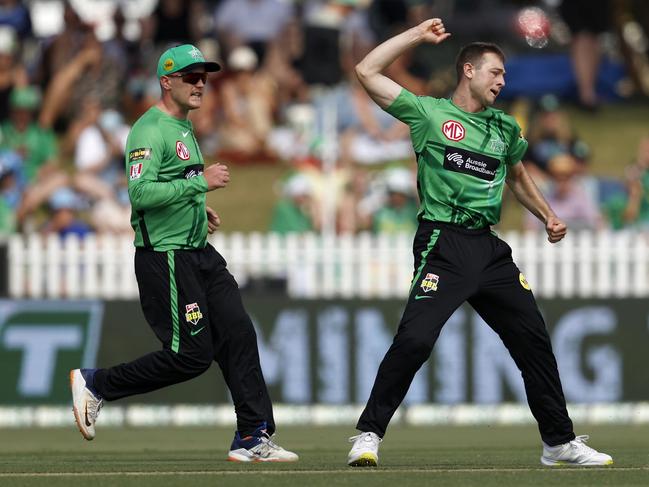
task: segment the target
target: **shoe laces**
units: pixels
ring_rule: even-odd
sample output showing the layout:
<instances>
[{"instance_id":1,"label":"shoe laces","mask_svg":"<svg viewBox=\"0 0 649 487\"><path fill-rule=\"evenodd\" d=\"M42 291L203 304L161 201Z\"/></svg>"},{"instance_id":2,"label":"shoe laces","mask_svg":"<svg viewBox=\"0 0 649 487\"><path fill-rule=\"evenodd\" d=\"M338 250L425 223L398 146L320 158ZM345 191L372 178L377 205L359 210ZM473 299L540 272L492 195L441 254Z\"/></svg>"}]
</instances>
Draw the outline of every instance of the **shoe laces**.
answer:
<instances>
[{"instance_id":1,"label":"shoe laces","mask_svg":"<svg viewBox=\"0 0 649 487\"><path fill-rule=\"evenodd\" d=\"M94 421L96 420L103 405L103 399L99 399L95 398L93 394L89 393L90 397L86 404L86 409L88 417Z\"/></svg>"},{"instance_id":2,"label":"shoe laces","mask_svg":"<svg viewBox=\"0 0 649 487\"><path fill-rule=\"evenodd\" d=\"M368 441L364 438L369 438L372 443L377 447L379 443L383 441L384 440L374 433L370 432L363 432L359 434L351 437L347 440L351 443L353 443L360 439L364 440L362 441Z\"/></svg>"},{"instance_id":3,"label":"shoe laces","mask_svg":"<svg viewBox=\"0 0 649 487\"><path fill-rule=\"evenodd\" d=\"M590 447L586 444L589 439L589 435L580 435L570 442L571 447L579 452L586 453L593 453L596 451Z\"/></svg>"},{"instance_id":4,"label":"shoe laces","mask_svg":"<svg viewBox=\"0 0 649 487\"><path fill-rule=\"evenodd\" d=\"M260 456L265 457L269 456L272 451L279 451L284 449L273 442L271 438L275 435L269 435L265 432L259 437L260 443L253 448Z\"/></svg>"}]
</instances>

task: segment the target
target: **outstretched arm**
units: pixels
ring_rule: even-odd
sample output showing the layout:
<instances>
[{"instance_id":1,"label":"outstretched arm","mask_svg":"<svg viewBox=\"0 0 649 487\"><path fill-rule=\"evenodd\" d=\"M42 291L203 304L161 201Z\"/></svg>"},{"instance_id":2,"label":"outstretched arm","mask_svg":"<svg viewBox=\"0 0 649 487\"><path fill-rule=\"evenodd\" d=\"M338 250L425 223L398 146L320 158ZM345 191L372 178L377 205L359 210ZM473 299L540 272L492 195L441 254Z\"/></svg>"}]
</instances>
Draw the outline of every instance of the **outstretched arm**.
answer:
<instances>
[{"instance_id":1,"label":"outstretched arm","mask_svg":"<svg viewBox=\"0 0 649 487\"><path fill-rule=\"evenodd\" d=\"M508 168L506 183L512 191L520 203L545 224L546 232L548 235L548 241L552 243L556 243L564 238L567 232L567 226L553 211L532 179L527 172L523 164L520 162Z\"/></svg>"},{"instance_id":2,"label":"outstretched arm","mask_svg":"<svg viewBox=\"0 0 649 487\"><path fill-rule=\"evenodd\" d=\"M382 108L386 108L392 104L402 90L402 86L380 73L398 57L407 50L424 42L439 44L448 38L451 34L446 32L442 20L438 18L430 19L387 40L372 50L356 67L355 71L360 82L373 100Z\"/></svg>"}]
</instances>

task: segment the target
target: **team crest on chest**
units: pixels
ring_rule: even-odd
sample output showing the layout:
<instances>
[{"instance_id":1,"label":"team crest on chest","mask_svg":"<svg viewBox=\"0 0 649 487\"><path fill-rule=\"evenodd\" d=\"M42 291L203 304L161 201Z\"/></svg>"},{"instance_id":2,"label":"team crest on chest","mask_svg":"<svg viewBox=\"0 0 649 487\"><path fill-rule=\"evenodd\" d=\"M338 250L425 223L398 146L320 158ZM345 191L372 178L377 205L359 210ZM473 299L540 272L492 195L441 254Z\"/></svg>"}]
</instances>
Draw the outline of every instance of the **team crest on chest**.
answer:
<instances>
[{"instance_id":1,"label":"team crest on chest","mask_svg":"<svg viewBox=\"0 0 649 487\"><path fill-rule=\"evenodd\" d=\"M437 287L439 280L439 276L435 274L431 273L427 273L425 277L422 281L420 286L422 290L426 293L430 291L437 291Z\"/></svg>"},{"instance_id":2,"label":"team crest on chest","mask_svg":"<svg viewBox=\"0 0 649 487\"><path fill-rule=\"evenodd\" d=\"M186 145L181 141L177 141L176 144L176 153L177 155L180 159L185 161L190 159L190 153Z\"/></svg>"},{"instance_id":3,"label":"team crest on chest","mask_svg":"<svg viewBox=\"0 0 649 487\"><path fill-rule=\"evenodd\" d=\"M493 135L489 143L490 148L493 152L497 154L501 154L505 153L506 149L505 143L502 140L498 135Z\"/></svg>"},{"instance_id":4,"label":"team crest on chest","mask_svg":"<svg viewBox=\"0 0 649 487\"><path fill-rule=\"evenodd\" d=\"M442 126L442 131L446 138L452 141L458 141L462 140L465 136L465 129L461 123L457 121L453 120L447 120Z\"/></svg>"}]
</instances>

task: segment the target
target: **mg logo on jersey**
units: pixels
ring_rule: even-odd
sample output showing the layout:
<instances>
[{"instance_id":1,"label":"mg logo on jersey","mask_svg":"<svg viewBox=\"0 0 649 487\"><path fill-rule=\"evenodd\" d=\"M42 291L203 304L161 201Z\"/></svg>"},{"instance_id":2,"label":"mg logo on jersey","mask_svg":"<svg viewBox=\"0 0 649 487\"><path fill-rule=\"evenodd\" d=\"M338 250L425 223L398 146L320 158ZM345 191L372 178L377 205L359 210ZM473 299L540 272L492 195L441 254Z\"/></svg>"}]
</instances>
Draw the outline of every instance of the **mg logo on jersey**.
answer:
<instances>
[{"instance_id":1,"label":"mg logo on jersey","mask_svg":"<svg viewBox=\"0 0 649 487\"><path fill-rule=\"evenodd\" d=\"M177 155L180 159L185 161L190 159L190 153L188 149L185 144L181 141L177 141L176 144L176 151Z\"/></svg>"},{"instance_id":2,"label":"mg logo on jersey","mask_svg":"<svg viewBox=\"0 0 649 487\"><path fill-rule=\"evenodd\" d=\"M462 124L454 120L450 120L445 122L442 126L442 130L445 136L450 140L455 141L459 141L463 139L465 135L465 129Z\"/></svg>"}]
</instances>

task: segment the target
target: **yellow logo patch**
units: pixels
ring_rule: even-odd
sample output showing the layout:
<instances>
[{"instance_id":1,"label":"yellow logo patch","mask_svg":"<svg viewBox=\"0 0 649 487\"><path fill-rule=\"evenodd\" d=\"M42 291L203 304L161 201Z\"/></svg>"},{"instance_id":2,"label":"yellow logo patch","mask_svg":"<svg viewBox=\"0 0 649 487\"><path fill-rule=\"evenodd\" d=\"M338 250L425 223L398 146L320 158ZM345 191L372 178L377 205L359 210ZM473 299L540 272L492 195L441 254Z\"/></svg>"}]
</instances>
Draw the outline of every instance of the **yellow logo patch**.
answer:
<instances>
[{"instance_id":1,"label":"yellow logo patch","mask_svg":"<svg viewBox=\"0 0 649 487\"><path fill-rule=\"evenodd\" d=\"M169 58L164 61L163 67L165 71L170 71L174 66L174 61L170 58Z\"/></svg>"},{"instance_id":2,"label":"yellow logo patch","mask_svg":"<svg viewBox=\"0 0 649 487\"><path fill-rule=\"evenodd\" d=\"M525 277L522 273L519 273L519 281L522 287L527 290L531 290L531 288Z\"/></svg>"}]
</instances>

